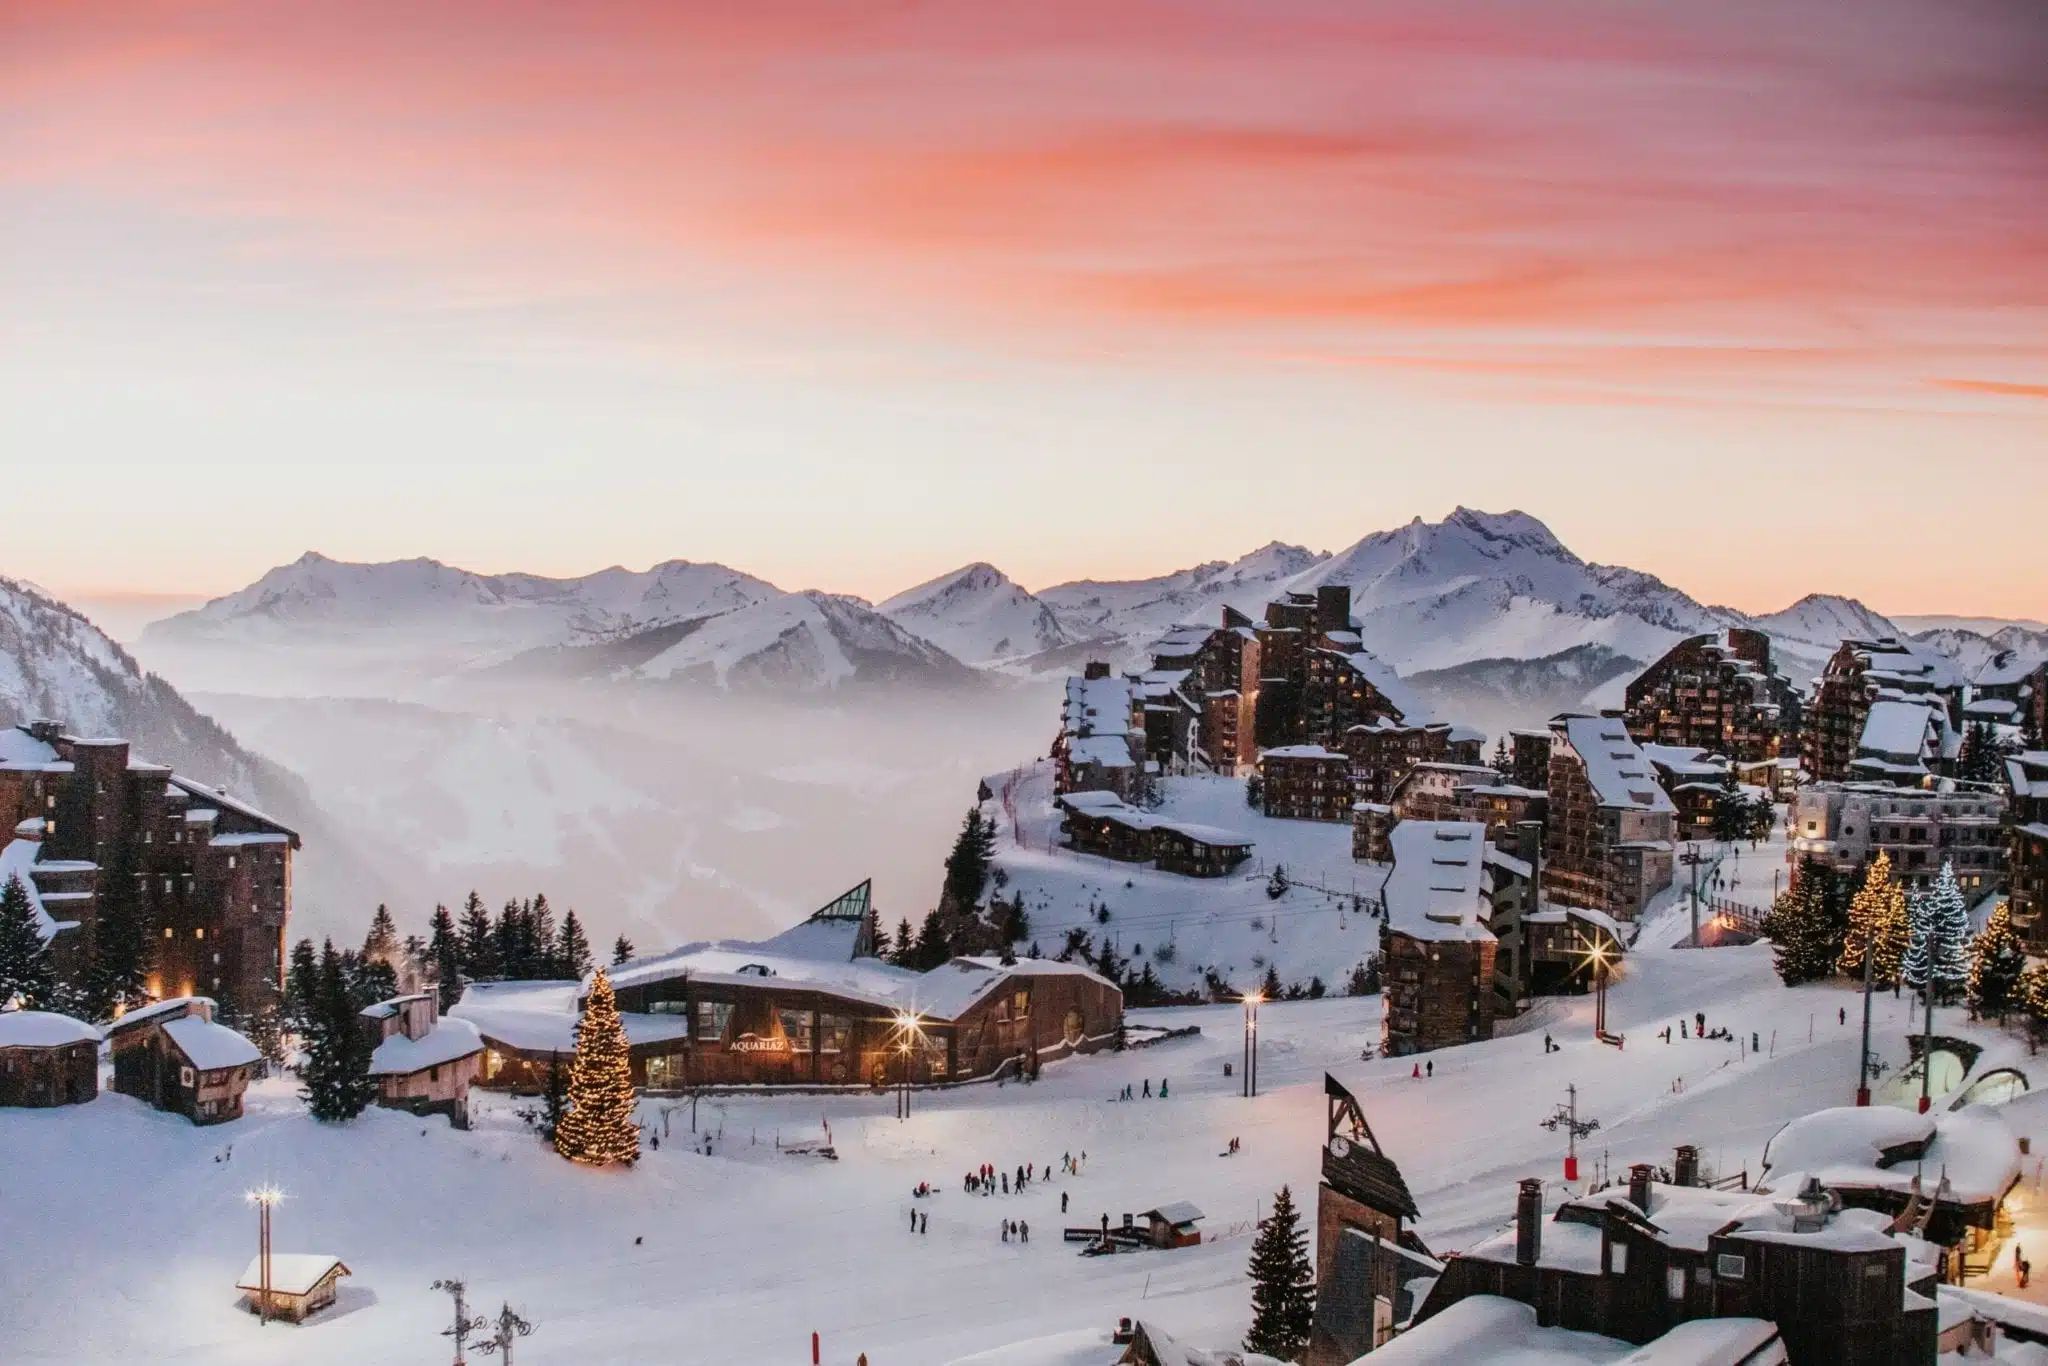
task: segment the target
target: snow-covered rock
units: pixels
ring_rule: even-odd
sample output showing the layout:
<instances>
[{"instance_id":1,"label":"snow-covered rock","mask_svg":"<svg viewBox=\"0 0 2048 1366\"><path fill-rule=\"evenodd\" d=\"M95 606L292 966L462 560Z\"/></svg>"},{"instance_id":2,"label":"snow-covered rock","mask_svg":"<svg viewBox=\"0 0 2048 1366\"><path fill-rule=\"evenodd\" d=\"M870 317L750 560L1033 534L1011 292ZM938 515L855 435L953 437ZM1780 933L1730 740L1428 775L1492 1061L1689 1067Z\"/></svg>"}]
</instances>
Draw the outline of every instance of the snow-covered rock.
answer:
<instances>
[{"instance_id":1,"label":"snow-covered rock","mask_svg":"<svg viewBox=\"0 0 2048 1366\"><path fill-rule=\"evenodd\" d=\"M929 581L881 602L877 610L907 630L971 665L995 664L1074 644L1081 637L1064 626L1052 608L990 564L978 562Z\"/></svg>"}]
</instances>

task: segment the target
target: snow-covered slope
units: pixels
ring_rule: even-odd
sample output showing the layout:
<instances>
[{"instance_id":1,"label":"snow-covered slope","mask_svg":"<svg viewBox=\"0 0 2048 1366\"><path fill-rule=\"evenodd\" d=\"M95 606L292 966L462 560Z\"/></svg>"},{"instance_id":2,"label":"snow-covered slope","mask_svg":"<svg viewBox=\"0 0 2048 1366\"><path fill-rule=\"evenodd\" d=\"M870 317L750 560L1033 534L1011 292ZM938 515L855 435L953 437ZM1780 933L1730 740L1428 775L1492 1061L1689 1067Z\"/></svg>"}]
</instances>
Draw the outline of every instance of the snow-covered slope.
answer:
<instances>
[{"instance_id":1,"label":"snow-covered slope","mask_svg":"<svg viewBox=\"0 0 2048 1366\"><path fill-rule=\"evenodd\" d=\"M891 597L877 606L880 612L910 632L970 664L995 664L1075 644L1078 637L1066 628L1050 606L991 565L979 561Z\"/></svg>"},{"instance_id":2,"label":"snow-covered slope","mask_svg":"<svg viewBox=\"0 0 2048 1366\"><path fill-rule=\"evenodd\" d=\"M350 843L334 834L305 784L292 773L250 751L161 677L145 672L131 656L77 611L16 581L0 577L0 726L48 718L74 733L127 737L133 756L170 765L192 778L242 795L300 832L307 843L296 867L302 906L345 894L352 903L381 896L384 883L366 870Z\"/></svg>"},{"instance_id":3,"label":"snow-covered slope","mask_svg":"<svg viewBox=\"0 0 2048 1366\"><path fill-rule=\"evenodd\" d=\"M321 687L288 673L275 691L391 691L391 684L504 666L557 678L683 680L721 686L832 687L856 680L958 682L973 677L950 656L902 630L859 600L816 593L788 593L765 581L721 565L672 560L642 572L613 568L569 580L522 574L482 575L427 560L352 565L311 553L237 592L152 626L143 634L143 648L183 675L220 690L261 688L274 663L317 668Z\"/></svg>"},{"instance_id":4,"label":"snow-covered slope","mask_svg":"<svg viewBox=\"0 0 2048 1366\"><path fill-rule=\"evenodd\" d=\"M1775 638L1800 642L1820 647L1829 653L1844 639L1901 636L1906 633L1891 621L1856 600L1837 595L1816 593L1805 596L1785 609L1754 618L1754 624Z\"/></svg>"},{"instance_id":5,"label":"snow-covered slope","mask_svg":"<svg viewBox=\"0 0 2048 1366\"><path fill-rule=\"evenodd\" d=\"M2022 660L2048 658L2048 631L2033 630L2017 624L2006 624L1989 635L1962 627L1938 627L1918 631L1910 638L1936 653L1955 659L1967 675L1973 678L1995 658L2008 651L2013 652Z\"/></svg>"},{"instance_id":6,"label":"snow-covered slope","mask_svg":"<svg viewBox=\"0 0 2048 1366\"><path fill-rule=\"evenodd\" d=\"M1138 651L1172 626L1188 622L1215 622L1225 605L1254 615L1290 581L1327 558L1304 548L1275 541L1233 561L1213 561L1157 577L1125 581L1076 580L1043 590L1037 596L1052 606L1073 634L1118 640Z\"/></svg>"}]
</instances>

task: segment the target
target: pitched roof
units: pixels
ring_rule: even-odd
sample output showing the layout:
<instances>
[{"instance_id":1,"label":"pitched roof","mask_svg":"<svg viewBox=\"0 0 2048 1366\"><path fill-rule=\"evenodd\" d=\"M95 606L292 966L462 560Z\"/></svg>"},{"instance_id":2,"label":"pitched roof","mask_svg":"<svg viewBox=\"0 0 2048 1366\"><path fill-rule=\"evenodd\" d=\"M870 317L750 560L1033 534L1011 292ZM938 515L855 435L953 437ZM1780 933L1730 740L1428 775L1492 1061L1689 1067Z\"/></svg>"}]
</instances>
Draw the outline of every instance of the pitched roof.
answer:
<instances>
[{"instance_id":1,"label":"pitched roof","mask_svg":"<svg viewBox=\"0 0 2048 1366\"><path fill-rule=\"evenodd\" d=\"M230 1028L193 1016L185 1016L165 1022L163 1031L198 1071L211 1071L253 1064L260 1060L262 1054L248 1039Z\"/></svg>"},{"instance_id":2,"label":"pitched roof","mask_svg":"<svg viewBox=\"0 0 2048 1366\"><path fill-rule=\"evenodd\" d=\"M273 1253L271 1257L270 1283L273 1293L301 1295L308 1294L331 1273L338 1271L342 1275L352 1274L349 1268L337 1257L325 1254L289 1253ZM236 1289L258 1291L262 1289L262 1257L252 1258L236 1284Z\"/></svg>"}]
</instances>

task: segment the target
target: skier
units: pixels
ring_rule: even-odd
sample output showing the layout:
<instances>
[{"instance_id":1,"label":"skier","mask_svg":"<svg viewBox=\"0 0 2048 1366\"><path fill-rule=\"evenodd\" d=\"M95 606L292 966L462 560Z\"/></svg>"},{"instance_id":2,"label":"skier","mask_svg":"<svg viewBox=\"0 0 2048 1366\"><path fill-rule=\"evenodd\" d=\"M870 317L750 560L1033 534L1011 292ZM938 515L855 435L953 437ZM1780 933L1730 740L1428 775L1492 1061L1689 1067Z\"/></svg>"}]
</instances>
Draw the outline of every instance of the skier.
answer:
<instances>
[{"instance_id":1,"label":"skier","mask_svg":"<svg viewBox=\"0 0 2048 1366\"><path fill-rule=\"evenodd\" d=\"M1687 1024L1682 1018L1679 1023L1680 1035L1681 1039L1685 1039L1689 1037L1687 1030Z\"/></svg>"},{"instance_id":2,"label":"skier","mask_svg":"<svg viewBox=\"0 0 2048 1366\"><path fill-rule=\"evenodd\" d=\"M1705 1019L1704 1012L1696 1012L1695 1017L1695 1026L1697 1034L1704 1036L1706 1032Z\"/></svg>"},{"instance_id":3,"label":"skier","mask_svg":"<svg viewBox=\"0 0 2048 1366\"><path fill-rule=\"evenodd\" d=\"M1759 1034L1753 1031L1751 1041L1751 1052L1754 1053L1760 1050Z\"/></svg>"}]
</instances>

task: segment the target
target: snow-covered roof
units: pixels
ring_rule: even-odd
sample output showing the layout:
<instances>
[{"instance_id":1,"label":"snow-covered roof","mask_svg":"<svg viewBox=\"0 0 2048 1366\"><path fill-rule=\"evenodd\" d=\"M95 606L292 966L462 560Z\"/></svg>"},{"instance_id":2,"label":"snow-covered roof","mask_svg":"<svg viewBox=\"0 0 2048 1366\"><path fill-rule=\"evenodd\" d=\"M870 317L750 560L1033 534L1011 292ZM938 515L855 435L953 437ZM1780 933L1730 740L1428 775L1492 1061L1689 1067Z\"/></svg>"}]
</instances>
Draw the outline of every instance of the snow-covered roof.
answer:
<instances>
[{"instance_id":1,"label":"snow-covered roof","mask_svg":"<svg viewBox=\"0 0 2048 1366\"><path fill-rule=\"evenodd\" d=\"M213 836L209 841L210 847L234 847L270 844L289 844L294 836L284 832L233 832Z\"/></svg>"},{"instance_id":2,"label":"snow-covered roof","mask_svg":"<svg viewBox=\"0 0 2048 1366\"><path fill-rule=\"evenodd\" d=\"M1063 714L1064 729L1072 736L1095 735L1126 735L1130 732L1132 705L1131 684L1127 678L1111 675L1102 678L1069 677L1066 683L1066 699Z\"/></svg>"},{"instance_id":3,"label":"snow-covered roof","mask_svg":"<svg viewBox=\"0 0 2048 1366\"><path fill-rule=\"evenodd\" d=\"M1432 710L1417 691L1390 665L1369 651L1360 650L1342 654L1345 661L1397 710L1403 723L1410 726L1427 724L1435 719Z\"/></svg>"},{"instance_id":4,"label":"snow-covered roof","mask_svg":"<svg viewBox=\"0 0 2048 1366\"><path fill-rule=\"evenodd\" d=\"M261 1058L260 1051L246 1038L232 1029L189 1014L163 1024L163 1031L198 1071L209 1071L253 1064Z\"/></svg>"},{"instance_id":5,"label":"snow-covered roof","mask_svg":"<svg viewBox=\"0 0 2048 1366\"><path fill-rule=\"evenodd\" d=\"M169 779L169 783L183 790L190 796L203 800L216 807L232 810L246 818L270 825L296 838L295 833L281 822L249 804L231 797L223 791L173 773Z\"/></svg>"},{"instance_id":6,"label":"snow-covered roof","mask_svg":"<svg viewBox=\"0 0 2048 1366\"><path fill-rule=\"evenodd\" d=\"M97 865L81 861L48 862L41 859L42 844L39 839L17 838L0 847L0 889L11 879L18 878L28 897L40 936L46 943L61 932L78 928L77 920L59 920L50 915L46 905L47 897L34 880L36 871L90 871Z\"/></svg>"},{"instance_id":7,"label":"snow-covered roof","mask_svg":"<svg viewBox=\"0 0 2048 1366\"><path fill-rule=\"evenodd\" d=\"M1920 756L1928 754L1931 745L1939 744L1944 717L1938 702L1895 698L1881 698L1871 703L1859 741L1859 749L1866 753L1897 756Z\"/></svg>"},{"instance_id":8,"label":"snow-covered roof","mask_svg":"<svg viewBox=\"0 0 2048 1366\"><path fill-rule=\"evenodd\" d=\"M1486 852L1485 827L1478 822L1405 820L1396 824L1388 835L1394 863L1382 890L1389 930L1423 940L1489 940L1494 937L1482 921L1481 872Z\"/></svg>"},{"instance_id":9,"label":"snow-covered roof","mask_svg":"<svg viewBox=\"0 0 2048 1366\"><path fill-rule=\"evenodd\" d=\"M1551 1269L1587 1274L1602 1273L1602 1230L1595 1224L1547 1220L1543 1223L1537 1265ZM1516 1261L1517 1229L1511 1223L1465 1251L1462 1255L1480 1260L1508 1263Z\"/></svg>"},{"instance_id":10,"label":"snow-covered roof","mask_svg":"<svg viewBox=\"0 0 2048 1366\"><path fill-rule=\"evenodd\" d=\"M291 1253L272 1253L270 1259L270 1287L273 1293L299 1295L308 1294L331 1273L337 1271L343 1275L353 1274L339 1258L325 1254ZM262 1257L252 1258L235 1285L239 1290L260 1291L263 1287Z\"/></svg>"},{"instance_id":11,"label":"snow-covered roof","mask_svg":"<svg viewBox=\"0 0 2048 1366\"><path fill-rule=\"evenodd\" d=\"M1648 760L1619 718L1574 714L1560 717L1554 722L1577 755L1602 806L1634 808L1654 812L1675 810L1669 797L1655 779Z\"/></svg>"},{"instance_id":12,"label":"snow-covered roof","mask_svg":"<svg viewBox=\"0 0 2048 1366\"><path fill-rule=\"evenodd\" d=\"M46 742L37 739L25 729L17 726L0 730L0 770L68 773L73 771L73 764L59 758L56 749Z\"/></svg>"},{"instance_id":13,"label":"snow-covered roof","mask_svg":"<svg viewBox=\"0 0 2048 1366\"><path fill-rule=\"evenodd\" d=\"M1143 1212L1140 1217L1150 1219L1154 1218L1174 1226L1191 1225L1204 1217L1203 1212L1190 1201L1174 1201Z\"/></svg>"},{"instance_id":14,"label":"snow-covered roof","mask_svg":"<svg viewBox=\"0 0 2048 1366\"><path fill-rule=\"evenodd\" d=\"M1348 756L1317 744L1293 744L1266 749L1261 752L1261 759L1345 760Z\"/></svg>"},{"instance_id":15,"label":"snow-covered roof","mask_svg":"<svg viewBox=\"0 0 2048 1366\"><path fill-rule=\"evenodd\" d=\"M1974 1105L1953 1113L1925 1115L1893 1107L1832 1107L1788 1122L1766 1145L1760 1190L1793 1190L1808 1175L1828 1186L1907 1191L1917 1174L1926 1193L1935 1194L1939 1183L1947 1182L1947 1197L1966 1204L1999 1199L2020 1175L2018 1137L1994 1107ZM1920 1154L1886 1166L1885 1151L1921 1148Z\"/></svg>"},{"instance_id":16,"label":"snow-covered roof","mask_svg":"<svg viewBox=\"0 0 2048 1366\"><path fill-rule=\"evenodd\" d=\"M474 1025L485 1039L527 1053L550 1052L566 1054L574 1051L574 1032L580 1020L578 1005L580 982L564 980L471 983L443 1021L464 1020ZM621 1012L620 1016L629 1045L650 1044L688 1038L688 1022L680 1015Z\"/></svg>"},{"instance_id":17,"label":"snow-covered roof","mask_svg":"<svg viewBox=\"0 0 2048 1366\"><path fill-rule=\"evenodd\" d=\"M103 1032L108 1035L159 1017L189 1011L196 1006L202 1007L209 1018L216 1005L212 999L204 996L182 996L169 998L127 1011L106 1026Z\"/></svg>"},{"instance_id":18,"label":"snow-covered roof","mask_svg":"<svg viewBox=\"0 0 2048 1366\"><path fill-rule=\"evenodd\" d=\"M698 982L827 990L843 996L893 1006L903 985L920 975L873 958L836 961L775 952L756 942L708 942L689 945L666 954L639 958L610 972L614 987L624 987L687 976Z\"/></svg>"},{"instance_id":19,"label":"snow-covered roof","mask_svg":"<svg viewBox=\"0 0 2048 1366\"><path fill-rule=\"evenodd\" d=\"M1068 753L1071 762L1109 768L1131 767L1135 763L1127 736L1123 734L1097 734L1070 738Z\"/></svg>"},{"instance_id":20,"label":"snow-covered roof","mask_svg":"<svg viewBox=\"0 0 2048 1366\"><path fill-rule=\"evenodd\" d=\"M1132 830L1169 830L1202 845L1228 848L1251 848L1256 841L1239 831L1164 817L1130 806L1112 792L1085 791L1064 794L1057 799L1059 804L1079 814L1114 821Z\"/></svg>"},{"instance_id":21,"label":"snow-covered roof","mask_svg":"<svg viewBox=\"0 0 2048 1366\"><path fill-rule=\"evenodd\" d=\"M362 1008L358 1013L362 1016L379 1019L389 1018L399 1013L403 1006L411 1002L426 999L430 993L421 992L402 995L387 999Z\"/></svg>"},{"instance_id":22,"label":"snow-covered roof","mask_svg":"<svg viewBox=\"0 0 2048 1366\"><path fill-rule=\"evenodd\" d=\"M37 1048L54 1047L83 1042L98 1043L99 1031L88 1023L57 1013L32 1010L0 1011L0 1048Z\"/></svg>"},{"instance_id":23,"label":"snow-covered roof","mask_svg":"<svg viewBox=\"0 0 2048 1366\"><path fill-rule=\"evenodd\" d=\"M1519 1301L1486 1294L1473 1294L1463 1298L1376 1348L1366 1360L1374 1366L1439 1366L1443 1363L1616 1363L1628 1358L1634 1348L1627 1342L1600 1334L1538 1325L1535 1309Z\"/></svg>"},{"instance_id":24,"label":"snow-covered roof","mask_svg":"<svg viewBox=\"0 0 2048 1366\"><path fill-rule=\"evenodd\" d=\"M1714 779L1727 770L1729 765L1726 759L1703 748L1643 742L1638 746L1644 755L1653 765L1674 775Z\"/></svg>"},{"instance_id":25,"label":"snow-covered roof","mask_svg":"<svg viewBox=\"0 0 2048 1366\"><path fill-rule=\"evenodd\" d=\"M466 1019L450 1018L438 1022L434 1028L416 1040L397 1033L383 1040L371 1055L368 1071L373 1076L412 1074L481 1052L484 1045L478 1026Z\"/></svg>"}]
</instances>

